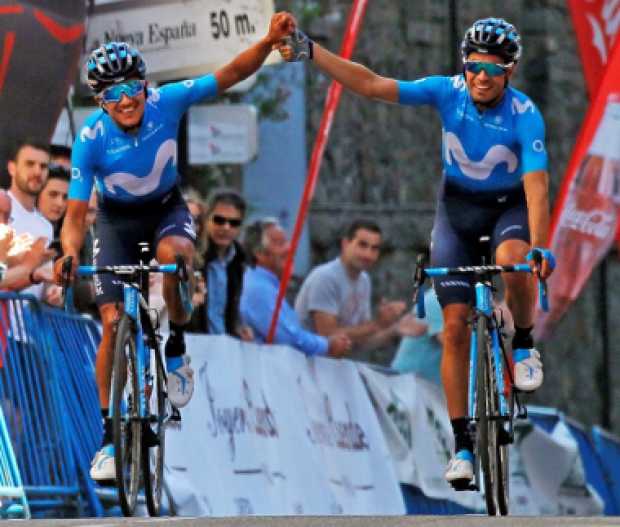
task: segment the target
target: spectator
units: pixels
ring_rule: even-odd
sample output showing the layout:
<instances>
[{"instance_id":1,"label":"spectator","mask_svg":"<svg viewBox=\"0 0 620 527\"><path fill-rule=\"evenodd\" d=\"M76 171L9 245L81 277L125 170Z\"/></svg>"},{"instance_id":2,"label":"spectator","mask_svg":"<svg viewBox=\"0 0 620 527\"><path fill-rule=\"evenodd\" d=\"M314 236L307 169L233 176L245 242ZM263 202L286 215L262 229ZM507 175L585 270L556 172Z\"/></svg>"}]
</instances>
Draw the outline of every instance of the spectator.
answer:
<instances>
[{"instance_id":1,"label":"spectator","mask_svg":"<svg viewBox=\"0 0 620 527\"><path fill-rule=\"evenodd\" d=\"M424 299L426 315L423 320L416 319L420 333L416 336L405 336L401 341L391 365L393 369L401 373L413 372L434 383L441 385L440 369L443 343L443 314L434 289L430 288L424 294Z\"/></svg>"},{"instance_id":2,"label":"spectator","mask_svg":"<svg viewBox=\"0 0 620 527\"><path fill-rule=\"evenodd\" d=\"M50 147L50 164L60 166L64 168L69 172L71 172L71 156L72 150L69 146L53 144Z\"/></svg>"},{"instance_id":3,"label":"spectator","mask_svg":"<svg viewBox=\"0 0 620 527\"><path fill-rule=\"evenodd\" d=\"M10 225L17 235L28 234L34 241L44 237L48 246L53 238L53 229L51 223L39 213L35 205L38 196L47 180L50 159L49 146L37 140L26 139L18 142L10 153L9 160L7 165L11 181L9 192L12 208ZM53 305L61 305L61 288L53 284L52 267L51 262L34 270L30 275L32 285L21 292L33 294L37 299L43 299Z\"/></svg>"},{"instance_id":4,"label":"spectator","mask_svg":"<svg viewBox=\"0 0 620 527\"><path fill-rule=\"evenodd\" d=\"M5 190L0 189L0 270L0 289L14 291L30 285L31 281L30 274L53 256L53 252L46 248L46 240L41 238L33 242L30 238L15 236L12 228L7 225L11 215L11 199Z\"/></svg>"},{"instance_id":5,"label":"spectator","mask_svg":"<svg viewBox=\"0 0 620 527\"><path fill-rule=\"evenodd\" d=\"M192 188L186 190L183 194L186 203L195 225L197 240L202 240L202 236L203 232L205 215L205 206L197 191Z\"/></svg>"},{"instance_id":6,"label":"spectator","mask_svg":"<svg viewBox=\"0 0 620 527\"><path fill-rule=\"evenodd\" d=\"M275 218L267 218L253 223L247 227L245 235L245 251L251 266L245 271L240 306L242 318L252 329L258 341L264 342L267 337L278 294L281 279L287 254L290 248L289 242L284 231ZM273 343L293 346L307 355L328 355L334 357L342 357L350 350L351 341L345 334L337 332L328 337L319 335L303 328L295 312L285 299L280 312Z\"/></svg>"},{"instance_id":7,"label":"spectator","mask_svg":"<svg viewBox=\"0 0 620 527\"><path fill-rule=\"evenodd\" d=\"M53 226L53 241L51 245L60 255L60 245L59 236L67 206L68 189L70 180L70 172L62 165L50 163L47 179L37 198L37 207L39 211Z\"/></svg>"},{"instance_id":8,"label":"spectator","mask_svg":"<svg viewBox=\"0 0 620 527\"><path fill-rule=\"evenodd\" d=\"M351 223L342 239L340 256L313 269L303 283L295 302L295 308L300 319L305 327L325 336L329 336L337 332L343 332L350 338L357 349L369 350L379 348L392 343L401 335L416 331L414 318L408 314L401 318L407 304L401 301L382 301L377 308L377 315L373 320L371 312L371 283L368 272L376 263L380 254L382 238L381 230L377 224L368 220L358 219Z\"/></svg>"},{"instance_id":9,"label":"spectator","mask_svg":"<svg viewBox=\"0 0 620 527\"><path fill-rule=\"evenodd\" d=\"M199 281L206 290L203 295L203 302L199 305L192 322L192 330L213 334L227 334L237 336L245 340L253 340L253 334L250 328L242 325L239 311L239 307L245 266L245 255L242 247L237 240L246 211L246 201L233 189L217 189L210 197L204 214L203 237L201 243L203 250L202 258L203 263L199 268L200 277Z\"/></svg>"}]
</instances>

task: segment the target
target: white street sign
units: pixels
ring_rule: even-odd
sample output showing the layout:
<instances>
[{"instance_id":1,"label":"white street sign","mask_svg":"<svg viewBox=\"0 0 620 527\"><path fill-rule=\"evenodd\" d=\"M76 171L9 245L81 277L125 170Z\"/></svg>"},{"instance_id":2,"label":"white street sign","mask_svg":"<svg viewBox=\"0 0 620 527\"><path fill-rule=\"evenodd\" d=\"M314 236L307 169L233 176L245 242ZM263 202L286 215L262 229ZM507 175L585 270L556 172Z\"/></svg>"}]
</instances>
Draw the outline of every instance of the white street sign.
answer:
<instances>
[{"instance_id":1,"label":"white street sign","mask_svg":"<svg viewBox=\"0 0 620 527\"><path fill-rule=\"evenodd\" d=\"M86 50L90 51L105 42L113 40L127 41L144 53L148 68L148 77L158 81L185 78L213 72L227 63L240 52L259 40L266 34L271 16L274 12L273 0L133 0L129 1L96 5L93 15L89 18ZM278 53L272 53L267 60L267 64L280 61Z\"/></svg>"},{"instance_id":2,"label":"white street sign","mask_svg":"<svg viewBox=\"0 0 620 527\"><path fill-rule=\"evenodd\" d=\"M256 107L249 105L238 104L234 105L221 105L195 106L189 109L188 115L190 135L189 150L189 163L195 165L205 164L234 163L243 164L248 162L256 156L258 148L258 121Z\"/></svg>"}]
</instances>

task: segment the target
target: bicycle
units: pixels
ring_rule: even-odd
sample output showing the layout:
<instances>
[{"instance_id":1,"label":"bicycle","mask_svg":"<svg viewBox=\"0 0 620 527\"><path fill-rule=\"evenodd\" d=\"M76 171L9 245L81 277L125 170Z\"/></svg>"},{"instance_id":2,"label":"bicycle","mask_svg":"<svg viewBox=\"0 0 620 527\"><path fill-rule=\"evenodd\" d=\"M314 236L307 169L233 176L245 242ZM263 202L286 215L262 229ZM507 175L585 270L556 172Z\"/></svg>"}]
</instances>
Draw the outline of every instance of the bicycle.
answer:
<instances>
[{"instance_id":1,"label":"bicycle","mask_svg":"<svg viewBox=\"0 0 620 527\"><path fill-rule=\"evenodd\" d=\"M183 305L186 310L191 308L187 271L182 257L177 256L175 264L149 265L141 260L138 265L96 266L92 265L78 266L77 276L90 276L98 274L113 274L123 282L124 306L118 322L114 347L109 416L112 420L116 475L115 481L122 511L126 517L134 514L140 489L143 482L147 510L151 516L159 516L161 509L165 444L165 428L171 422L180 420L180 413L168 400L166 388L167 380L160 345L162 338L159 332L159 321L157 313L148 305L149 273L177 273ZM66 310L72 306L72 291L68 286L72 262L68 258L63 264L63 277ZM139 243L141 253L148 255L150 251L147 242Z\"/></svg>"},{"instance_id":2,"label":"bicycle","mask_svg":"<svg viewBox=\"0 0 620 527\"><path fill-rule=\"evenodd\" d=\"M418 318L424 318L424 297L422 292L426 278L450 275L476 276L475 291L475 304L472 311L471 328L468 403L468 413L470 432L474 440L474 480L466 485L458 484L454 485L455 490L481 490L481 479L484 484L486 508L490 516L507 515L509 511L509 457L508 446L514 442L514 417L521 419L527 419L527 408L520 402L519 391L515 388L512 369L507 355L503 332L504 322L500 312L499 317L494 307L493 300L494 292L493 277L500 273L523 272L532 272L529 263L502 266L485 264L488 258L483 256L481 265L449 268L429 268L425 266L425 255L419 255L414 276L414 299ZM546 283L538 279L539 302L543 310L548 311L548 301ZM480 242L487 245L490 237L481 237Z\"/></svg>"}]
</instances>

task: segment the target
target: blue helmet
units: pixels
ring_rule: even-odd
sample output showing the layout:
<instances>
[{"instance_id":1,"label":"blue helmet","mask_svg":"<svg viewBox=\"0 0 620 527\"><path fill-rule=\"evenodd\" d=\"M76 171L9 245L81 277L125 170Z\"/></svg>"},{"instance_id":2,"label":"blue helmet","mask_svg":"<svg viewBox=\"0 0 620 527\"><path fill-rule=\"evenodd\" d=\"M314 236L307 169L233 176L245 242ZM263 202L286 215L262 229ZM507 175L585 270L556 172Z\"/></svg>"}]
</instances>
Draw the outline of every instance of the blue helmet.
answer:
<instances>
[{"instance_id":1,"label":"blue helmet","mask_svg":"<svg viewBox=\"0 0 620 527\"><path fill-rule=\"evenodd\" d=\"M92 51L86 62L87 78L88 85L95 94L99 93L109 86L131 78L145 79L146 64L140 52L125 42L109 42Z\"/></svg>"},{"instance_id":2,"label":"blue helmet","mask_svg":"<svg viewBox=\"0 0 620 527\"><path fill-rule=\"evenodd\" d=\"M476 21L466 32L461 45L461 49L463 61L467 60L468 55L473 52L485 53L500 56L507 63L517 62L521 55L522 49L520 36L514 25L501 18L484 18Z\"/></svg>"}]
</instances>

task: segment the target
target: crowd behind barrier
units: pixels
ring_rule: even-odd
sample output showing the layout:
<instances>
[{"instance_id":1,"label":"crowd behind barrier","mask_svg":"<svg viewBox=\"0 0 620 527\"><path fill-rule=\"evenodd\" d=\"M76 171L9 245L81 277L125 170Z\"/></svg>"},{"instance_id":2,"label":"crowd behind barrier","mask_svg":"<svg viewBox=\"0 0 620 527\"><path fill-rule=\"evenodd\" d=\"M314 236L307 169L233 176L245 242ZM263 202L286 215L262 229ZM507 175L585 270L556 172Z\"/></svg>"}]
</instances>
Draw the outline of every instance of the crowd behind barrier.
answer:
<instances>
[{"instance_id":1,"label":"crowd behind barrier","mask_svg":"<svg viewBox=\"0 0 620 527\"><path fill-rule=\"evenodd\" d=\"M99 337L98 329L90 318L42 306L31 297L2 292L0 296L0 340L2 364L0 371L1 418L0 433L5 425L12 444L3 443L0 453L0 491L2 495L2 515L18 512L27 518L29 510L37 517L80 516L97 516L103 514L103 508L88 473L88 463L98 445L101 425L94 379L94 356ZM256 370L247 366L252 361L264 364L256 375L265 383L271 374L286 377L283 364L276 369L278 354L312 374L307 377L319 387L318 395L336 389L345 394L348 387L334 381L345 369L350 372L352 363L321 358L309 360L294 350L279 347L263 348L257 354L254 344L244 343L225 337L194 335L189 339L190 352L208 357L210 365L215 365L217 353L228 365L227 378L236 379L235 386L246 386ZM597 427L590 432L553 409L530 408L530 422L540 434L551 434L564 427L578 446L579 464L568 461L568 486L578 478L574 468L582 465L591 494L588 498L590 505L600 499L606 515L618 514L620 440ZM382 420L387 414L398 433L404 432L403 423L394 409L382 416L377 404L376 390L369 386L369 371L414 385L420 400L432 385L412 375L400 376L358 364L353 372L365 381L365 389L355 391L356 407L349 409L353 420L365 405L380 423L382 441L390 445L390 432ZM400 477L404 509L410 514L456 514L477 510L451 500L428 495L404 478ZM262 392L237 390L233 397L241 397L245 404L255 403L252 409L258 419L265 403ZM225 388L227 384L212 377L209 391L199 383L197 387L211 403L218 384ZM191 403L185 419L189 430L193 417L206 411L203 407L191 409ZM329 447L323 450L322 462L329 469L332 458ZM313 402L304 412L332 411ZM217 426L226 427L226 418L224 404L218 417ZM567 497L577 501L584 499L583 488L575 486L572 491L583 494ZM255 459L245 458L246 468L259 462L259 448ZM222 432L222 445L230 448L232 438ZM299 411L284 408L285 415L298 417ZM246 438L242 433L236 444L240 451ZM390 446L390 457L396 467L399 462ZM220 503L210 502L212 513L221 508ZM182 429L174 432L186 446ZM415 441L417 429L410 426L409 432ZM172 496L179 491L170 479ZM288 419L277 424L285 429L290 423ZM206 378L205 368L198 372L199 378ZM27 501L20 497L21 482ZM526 437L530 430L526 427L520 438ZM277 412L274 404L268 407L270 412ZM260 479L257 489L267 485ZM174 465L168 467L168 473L174 472ZM265 367L266 361L273 363L271 368ZM252 474L245 474L244 478L252 479ZM576 513L568 508L562 512ZM428 414L420 417L428 421ZM225 487L220 495L227 495ZM244 514L243 506L237 513ZM411 411L420 410L413 405Z\"/></svg>"}]
</instances>

